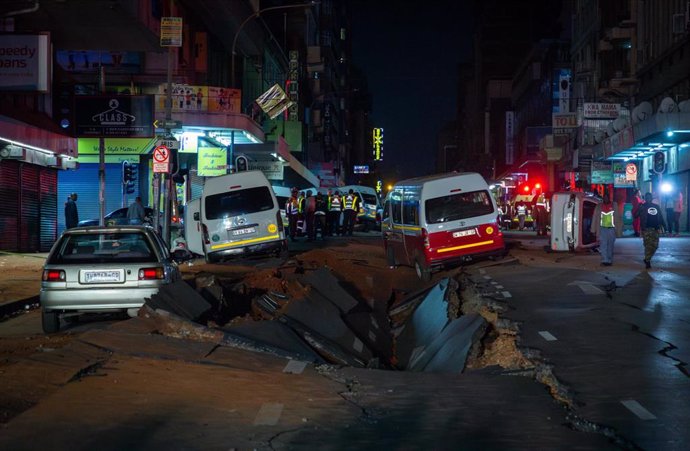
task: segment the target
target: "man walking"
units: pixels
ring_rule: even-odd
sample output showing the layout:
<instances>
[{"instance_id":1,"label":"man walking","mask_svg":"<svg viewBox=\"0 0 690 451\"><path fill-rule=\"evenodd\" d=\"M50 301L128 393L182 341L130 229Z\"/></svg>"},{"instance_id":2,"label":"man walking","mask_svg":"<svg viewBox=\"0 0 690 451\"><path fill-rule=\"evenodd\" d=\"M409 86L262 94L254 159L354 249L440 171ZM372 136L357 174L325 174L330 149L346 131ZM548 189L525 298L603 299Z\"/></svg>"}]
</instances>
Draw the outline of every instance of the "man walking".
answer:
<instances>
[{"instance_id":1,"label":"man walking","mask_svg":"<svg viewBox=\"0 0 690 451\"><path fill-rule=\"evenodd\" d=\"M600 244L599 249L601 256L601 266L612 266L614 245L616 238L616 210L608 194L605 194L602 204L597 206L591 228L592 233L599 237Z\"/></svg>"},{"instance_id":2,"label":"man walking","mask_svg":"<svg viewBox=\"0 0 690 451\"><path fill-rule=\"evenodd\" d=\"M79 221L77 208L76 203L78 197L77 193L71 193L68 198L65 204L65 221L66 229L70 229L78 226Z\"/></svg>"},{"instance_id":3,"label":"man walking","mask_svg":"<svg viewBox=\"0 0 690 451\"><path fill-rule=\"evenodd\" d=\"M640 225L644 247L644 262L647 269L651 268L651 260L658 247L659 241L659 230L666 227L665 221L661 211L661 207L652 201L652 193L645 193L645 203L641 205L638 209L636 216L640 218Z\"/></svg>"},{"instance_id":4,"label":"man walking","mask_svg":"<svg viewBox=\"0 0 690 451\"><path fill-rule=\"evenodd\" d=\"M127 213L127 217L129 224L136 225L143 224L145 217L145 210L140 196L136 196L135 200L129 207Z\"/></svg>"}]
</instances>

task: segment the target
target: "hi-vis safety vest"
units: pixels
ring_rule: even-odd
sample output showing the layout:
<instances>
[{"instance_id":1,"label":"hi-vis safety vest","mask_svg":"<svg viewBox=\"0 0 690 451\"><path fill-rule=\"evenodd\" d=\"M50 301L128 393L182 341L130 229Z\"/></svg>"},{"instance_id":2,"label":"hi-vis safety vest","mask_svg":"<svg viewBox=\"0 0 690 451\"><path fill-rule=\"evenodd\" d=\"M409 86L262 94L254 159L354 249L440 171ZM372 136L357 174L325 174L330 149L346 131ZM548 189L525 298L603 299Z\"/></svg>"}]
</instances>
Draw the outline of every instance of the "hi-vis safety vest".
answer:
<instances>
[{"instance_id":1,"label":"hi-vis safety vest","mask_svg":"<svg viewBox=\"0 0 690 451\"><path fill-rule=\"evenodd\" d=\"M290 197L292 198L289 198L286 204L286 213L289 215L295 215L298 213L297 200L297 199Z\"/></svg>"},{"instance_id":2,"label":"hi-vis safety vest","mask_svg":"<svg viewBox=\"0 0 690 451\"><path fill-rule=\"evenodd\" d=\"M600 226L606 228L611 228L615 227L614 224L614 210L610 207L602 206Z\"/></svg>"},{"instance_id":3,"label":"hi-vis safety vest","mask_svg":"<svg viewBox=\"0 0 690 451\"><path fill-rule=\"evenodd\" d=\"M342 208L341 199L339 196L333 196L330 198L329 205L329 210L331 211L335 211L339 212Z\"/></svg>"},{"instance_id":4,"label":"hi-vis safety vest","mask_svg":"<svg viewBox=\"0 0 690 451\"><path fill-rule=\"evenodd\" d=\"M345 198L344 207L345 210L356 210L356 200L357 200L356 196L348 194Z\"/></svg>"},{"instance_id":5,"label":"hi-vis safety vest","mask_svg":"<svg viewBox=\"0 0 690 451\"><path fill-rule=\"evenodd\" d=\"M299 197L297 201L298 205L298 211L299 213L303 213L304 202L305 198L303 197Z\"/></svg>"},{"instance_id":6,"label":"hi-vis safety vest","mask_svg":"<svg viewBox=\"0 0 690 451\"><path fill-rule=\"evenodd\" d=\"M524 205L520 205L517 207L517 211L518 215L525 215L526 213L526 207Z\"/></svg>"}]
</instances>

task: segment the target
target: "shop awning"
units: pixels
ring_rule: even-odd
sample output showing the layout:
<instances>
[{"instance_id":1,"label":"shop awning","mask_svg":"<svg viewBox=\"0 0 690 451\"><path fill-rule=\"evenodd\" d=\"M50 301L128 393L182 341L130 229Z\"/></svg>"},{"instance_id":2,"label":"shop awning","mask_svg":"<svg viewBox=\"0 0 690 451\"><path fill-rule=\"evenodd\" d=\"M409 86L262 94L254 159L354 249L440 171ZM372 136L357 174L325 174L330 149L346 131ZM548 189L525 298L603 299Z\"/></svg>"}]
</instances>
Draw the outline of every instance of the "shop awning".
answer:
<instances>
[{"instance_id":1,"label":"shop awning","mask_svg":"<svg viewBox=\"0 0 690 451\"><path fill-rule=\"evenodd\" d=\"M646 120L632 125L607 138L593 148L593 158L598 159L611 159L624 160L644 158L650 156L657 151L674 147L690 144L690 113L678 112L674 113L656 113Z\"/></svg>"},{"instance_id":2,"label":"shop awning","mask_svg":"<svg viewBox=\"0 0 690 451\"><path fill-rule=\"evenodd\" d=\"M186 132L211 133L213 138L225 138L229 139L234 132L234 144L256 144L265 142L265 134L259 125L247 115L242 114L215 112L173 112L171 116L174 121L181 124L181 129ZM164 124L166 115L162 112L156 112L156 119L160 124ZM158 128L156 133L163 133L164 128ZM175 131L180 131L177 127Z\"/></svg>"},{"instance_id":3,"label":"shop awning","mask_svg":"<svg viewBox=\"0 0 690 451\"><path fill-rule=\"evenodd\" d=\"M22 147L30 148L40 152L73 157L77 157L77 139L71 137L46 130L14 119L9 117L0 115L0 139L6 142Z\"/></svg>"}]
</instances>

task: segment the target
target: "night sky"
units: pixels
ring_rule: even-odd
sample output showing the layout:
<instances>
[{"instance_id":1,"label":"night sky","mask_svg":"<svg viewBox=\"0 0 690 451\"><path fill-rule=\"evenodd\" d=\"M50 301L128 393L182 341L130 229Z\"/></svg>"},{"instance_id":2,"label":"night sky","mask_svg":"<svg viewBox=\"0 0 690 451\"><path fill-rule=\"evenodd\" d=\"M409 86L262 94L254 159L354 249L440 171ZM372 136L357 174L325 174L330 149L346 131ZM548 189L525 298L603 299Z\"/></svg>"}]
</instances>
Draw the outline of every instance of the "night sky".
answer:
<instances>
[{"instance_id":1,"label":"night sky","mask_svg":"<svg viewBox=\"0 0 690 451\"><path fill-rule=\"evenodd\" d=\"M373 98L371 117L374 126L385 128L383 173L396 173L396 179L433 173L438 132L444 123L454 120L456 115L458 65L470 58L472 26L468 2L448 0L432 0L426 3L388 0L351 0L353 52L353 59L366 78Z\"/></svg>"}]
</instances>

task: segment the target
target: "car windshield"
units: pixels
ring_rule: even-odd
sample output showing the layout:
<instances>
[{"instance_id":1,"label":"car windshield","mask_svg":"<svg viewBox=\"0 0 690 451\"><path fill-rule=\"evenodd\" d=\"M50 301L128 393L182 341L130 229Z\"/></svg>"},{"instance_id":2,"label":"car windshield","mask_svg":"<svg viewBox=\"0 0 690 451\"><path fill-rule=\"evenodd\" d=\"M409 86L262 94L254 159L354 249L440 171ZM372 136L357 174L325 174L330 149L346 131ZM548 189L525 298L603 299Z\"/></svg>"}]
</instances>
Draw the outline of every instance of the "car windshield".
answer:
<instances>
[{"instance_id":1,"label":"car windshield","mask_svg":"<svg viewBox=\"0 0 690 451\"><path fill-rule=\"evenodd\" d=\"M376 206L377 204L377 198L374 194L361 193L364 203Z\"/></svg>"},{"instance_id":2,"label":"car windshield","mask_svg":"<svg viewBox=\"0 0 690 451\"><path fill-rule=\"evenodd\" d=\"M427 200L425 206L426 222L432 224L465 219L490 214L494 212L493 205L488 191L476 191L453 194Z\"/></svg>"},{"instance_id":3,"label":"car windshield","mask_svg":"<svg viewBox=\"0 0 690 451\"><path fill-rule=\"evenodd\" d=\"M55 251L51 256L48 263L53 264L62 264L81 263L85 264L102 263L134 263L157 262L158 260L152 244L144 233L134 232L106 232L102 233L76 234L66 234L59 243Z\"/></svg>"},{"instance_id":4,"label":"car windshield","mask_svg":"<svg viewBox=\"0 0 690 451\"><path fill-rule=\"evenodd\" d=\"M206 219L213 220L270 210L274 208L274 204L270 189L264 186L260 186L231 192L226 192L208 196L205 201L205 213Z\"/></svg>"}]
</instances>

